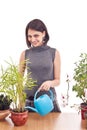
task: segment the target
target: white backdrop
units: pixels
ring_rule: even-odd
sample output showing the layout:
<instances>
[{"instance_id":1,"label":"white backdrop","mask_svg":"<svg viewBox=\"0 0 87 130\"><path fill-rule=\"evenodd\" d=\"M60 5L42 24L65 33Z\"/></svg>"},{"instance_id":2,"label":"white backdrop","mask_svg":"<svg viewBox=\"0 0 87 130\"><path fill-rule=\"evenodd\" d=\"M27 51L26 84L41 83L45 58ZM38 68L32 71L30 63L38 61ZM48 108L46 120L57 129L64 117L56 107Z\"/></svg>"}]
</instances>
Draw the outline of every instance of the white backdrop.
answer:
<instances>
[{"instance_id":1,"label":"white backdrop","mask_svg":"<svg viewBox=\"0 0 87 130\"><path fill-rule=\"evenodd\" d=\"M60 87L63 92L65 90L67 86L66 81L66 77L67 73L70 77L71 82L73 73L74 63L78 58L81 52L87 52L86 43L87 45L87 0L36 0L0 0L0 64L4 64L4 60L5 60L9 59L10 55L14 60L15 61L19 62L20 53L27 48L25 41L25 28L27 23L31 20L35 18L39 18L44 21L44 22L47 26L50 37L49 45L53 47L55 47L59 50L61 57L61 83L59 87ZM72 83L70 83L70 86L72 86Z\"/></svg>"}]
</instances>

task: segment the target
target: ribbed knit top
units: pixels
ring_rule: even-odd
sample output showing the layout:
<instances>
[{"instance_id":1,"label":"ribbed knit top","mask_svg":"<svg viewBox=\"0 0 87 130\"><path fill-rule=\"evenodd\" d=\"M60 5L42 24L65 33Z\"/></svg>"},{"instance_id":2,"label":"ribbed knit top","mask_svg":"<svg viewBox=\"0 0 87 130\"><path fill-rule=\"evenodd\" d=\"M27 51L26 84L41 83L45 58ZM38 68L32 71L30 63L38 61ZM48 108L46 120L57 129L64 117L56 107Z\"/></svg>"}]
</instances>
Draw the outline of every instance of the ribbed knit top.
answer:
<instances>
[{"instance_id":1,"label":"ribbed knit top","mask_svg":"<svg viewBox=\"0 0 87 130\"><path fill-rule=\"evenodd\" d=\"M25 58L26 62L28 60L30 61L26 63L27 67L27 68L29 67L30 69L27 69L27 73L29 73L30 70L31 74L31 77L35 80L37 80L37 86L33 87L33 89L31 90L26 90L27 96L31 96L34 95L39 86L45 81L49 80L53 80L54 78L54 66L53 61L54 63L55 53L56 49L50 47L46 45L42 45L44 46L32 47L29 49L25 50ZM53 89L52 87L52 91L56 91Z\"/></svg>"}]
</instances>

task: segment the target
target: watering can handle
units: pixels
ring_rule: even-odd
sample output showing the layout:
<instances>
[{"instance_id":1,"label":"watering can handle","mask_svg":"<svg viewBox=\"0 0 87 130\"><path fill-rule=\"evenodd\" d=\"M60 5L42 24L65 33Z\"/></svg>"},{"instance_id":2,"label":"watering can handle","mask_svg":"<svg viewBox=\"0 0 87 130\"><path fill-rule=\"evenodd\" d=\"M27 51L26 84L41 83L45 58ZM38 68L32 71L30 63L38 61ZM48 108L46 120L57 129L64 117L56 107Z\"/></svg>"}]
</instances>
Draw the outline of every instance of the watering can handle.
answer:
<instances>
[{"instance_id":1,"label":"watering can handle","mask_svg":"<svg viewBox=\"0 0 87 130\"><path fill-rule=\"evenodd\" d=\"M52 99L53 102L54 100L54 96L52 90L49 90L51 99ZM37 93L40 91L37 90L34 96L34 101L36 99Z\"/></svg>"},{"instance_id":2,"label":"watering can handle","mask_svg":"<svg viewBox=\"0 0 87 130\"><path fill-rule=\"evenodd\" d=\"M53 102L54 100L54 96L52 90L49 90L51 99L52 99Z\"/></svg>"}]
</instances>

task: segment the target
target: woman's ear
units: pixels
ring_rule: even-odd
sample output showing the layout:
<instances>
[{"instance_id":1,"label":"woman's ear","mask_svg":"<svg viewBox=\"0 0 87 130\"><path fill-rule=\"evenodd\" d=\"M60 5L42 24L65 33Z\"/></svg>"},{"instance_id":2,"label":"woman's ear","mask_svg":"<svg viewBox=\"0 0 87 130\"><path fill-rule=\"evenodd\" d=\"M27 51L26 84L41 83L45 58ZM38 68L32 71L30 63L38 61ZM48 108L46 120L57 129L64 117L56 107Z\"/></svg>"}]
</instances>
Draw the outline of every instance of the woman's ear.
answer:
<instances>
[{"instance_id":1,"label":"woman's ear","mask_svg":"<svg viewBox=\"0 0 87 130\"><path fill-rule=\"evenodd\" d=\"M47 32L43 31L43 37L45 37L46 33Z\"/></svg>"}]
</instances>

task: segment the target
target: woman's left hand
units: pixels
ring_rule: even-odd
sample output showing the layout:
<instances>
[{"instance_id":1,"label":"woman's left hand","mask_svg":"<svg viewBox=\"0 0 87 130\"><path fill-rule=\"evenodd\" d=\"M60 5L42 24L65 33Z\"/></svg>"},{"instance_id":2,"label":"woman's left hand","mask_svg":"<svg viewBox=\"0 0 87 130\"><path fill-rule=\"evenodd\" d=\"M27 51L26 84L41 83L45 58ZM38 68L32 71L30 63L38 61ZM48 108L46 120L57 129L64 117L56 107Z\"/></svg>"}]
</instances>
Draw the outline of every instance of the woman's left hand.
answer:
<instances>
[{"instance_id":1,"label":"woman's left hand","mask_svg":"<svg viewBox=\"0 0 87 130\"><path fill-rule=\"evenodd\" d=\"M45 83L44 81L38 90L41 91L39 90L44 90L48 91L50 88L51 86L52 88L52 81L45 81Z\"/></svg>"}]
</instances>

